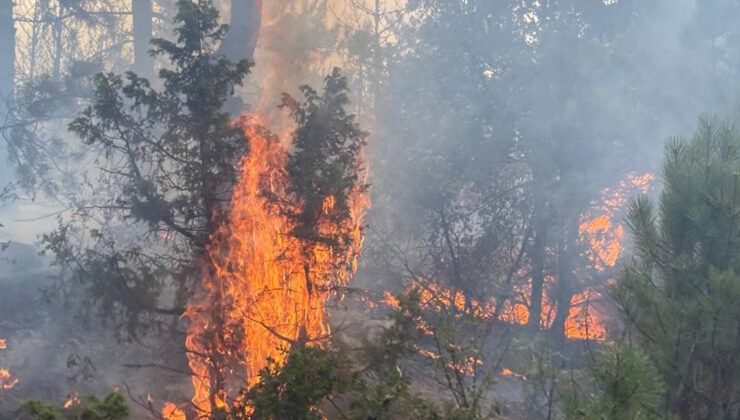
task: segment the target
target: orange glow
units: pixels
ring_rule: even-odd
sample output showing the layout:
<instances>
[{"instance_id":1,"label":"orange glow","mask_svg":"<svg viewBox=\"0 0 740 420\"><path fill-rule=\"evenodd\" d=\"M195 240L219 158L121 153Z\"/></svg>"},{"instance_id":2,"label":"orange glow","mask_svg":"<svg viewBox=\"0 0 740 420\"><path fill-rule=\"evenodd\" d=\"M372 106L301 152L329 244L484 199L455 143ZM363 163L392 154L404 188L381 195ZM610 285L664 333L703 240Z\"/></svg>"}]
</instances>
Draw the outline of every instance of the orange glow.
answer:
<instances>
[{"instance_id":1,"label":"orange glow","mask_svg":"<svg viewBox=\"0 0 740 420\"><path fill-rule=\"evenodd\" d=\"M381 300L381 304L382 303L396 310L400 309L400 305L398 300L391 292L387 291L385 291Z\"/></svg>"},{"instance_id":2,"label":"orange glow","mask_svg":"<svg viewBox=\"0 0 740 420\"><path fill-rule=\"evenodd\" d=\"M73 406L82 404L81 403L81 401L77 393L73 393L71 394L70 394L67 400L63 405L64 408L70 408Z\"/></svg>"},{"instance_id":3,"label":"orange glow","mask_svg":"<svg viewBox=\"0 0 740 420\"><path fill-rule=\"evenodd\" d=\"M588 287L584 292L574 295L571 299L569 314L565 324L565 336L572 339L589 339L599 341L604 341L607 337L607 332L600 314L596 307L591 306L592 299L600 298L601 294Z\"/></svg>"},{"instance_id":4,"label":"orange glow","mask_svg":"<svg viewBox=\"0 0 740 420\"><path fill-rule=\"evenodd\" d=\"M470 356L464 361L459 361L457 362L449 361L446 366L456 372L468 375L474 375L476 367L483 364L481 359ZM441 358L438 354L418 346L414 346L415 352L432 360L437 360Z\"/></svg>"},{"instance_id":5,"label":"orange glow","mask_svg":"<svg viewBox=\"0 0 740 420\"><path fill-rule=\"evenodd\" d=\"M593 270L602 271L615 266L622 251L622 244L625 234L624 227L615 220L624 210L631 196L637 193L646 193L654 177L650 172L642 175L628 174L619 184L619 188L606 188L601 192L600 201L594 203L591 209L582 215L579 226L579 238L586 247L584 254L591 263ZM572 339L587 339L601 341L607 339L607 332L604 322L604 316L593 303L603 296L596 290L589 287L571 297L569 314L565 322L564 331L566 337ZM489 302L479 302L471 300L466 304L466 299L461 291L453 291L435 284L424 284L421 290L421 303L425 308L440 311L445 307L454 308L460 311L475 311L479 316L490 317L494 312L494 304ZM525 284L514 289L514 299L505 302L498 319L512 324L523 325L528 324L531 290L531 279ZM551 297L551 290L555 281L551 276L546 276L543 291L540 327L546 329L551 327L557 311L554 301ZM382 302L391 307L398 309L398 301L389 292L385 292ZM430 328L420 321L417 327L423 332L431 334Z\"/></svg>"},{"instance_id":6,"label":"orange glow","mask_svg":"<svg viewBox=\"0 0 740 420\"><path fill-rule=\"evenodd\" d=\"M601 192L601 201L595 204L589 211L582 215L579 230L579 234L581 241L589 245L585 253L596 269L602 271L615 265L622 249L622 243L624 236L624 227L614 221L618 213L624 210L631 196L637 192L646 193L654 176L650 172L640 176L633 174L628 174L619 184L617 189L607 188Z\"/></svg>"},{"instance_id":7,"label":"orange glow","mask_svg":"<svg viewBox=\"0 0 740 420\"><path fill-rule=\"evenodd\" d=\"M186 420L185 413L174 404L170 402L166 402L162 409L162 417L166 420Z\"/></svg>"},{"instance_id":8,"label":"orange glow","mask_svg":"<svg viewBox=\"0 0 740 420\"><path fill-rule=\"evenodd\" d=\"M8 390L12 388L21 381L17 378L13 377L8 370L4 369L0 369L0 390Z\"/></svg>"},{"instance_id":9,"label":"orange glow","mask_svg":"<svg viewBox=\"0 0 740 420\"><path fill-rule=\"evenodd\" d=\"M192 401L201 415L207 416L214 406L224 409L238 399L239 392L255 383L268 357L281 364L285 355L279 349L308 344L317 344L330 333L324 307L326 301L353 276L361 248L363 217L369 202L364 189L351 196L351 220L340 227L327 222L319 226L319 234L327 236L338 233L350 239L345 252L335 253L326 243L301 241L290 234L294 223L266 197L286 197L287 178L284 170L287 153L276 137L268 134L250 117L242 121L250 143L250 154L242 159L240 176L231 200L231 209L225 222L211 235L202 275L202 283L185 315L189 322L186 344L195 392ZM323 204L325 213L334 205L331 196Z\"/></svg>"},{"instance_id":10,"label":"orange glow","mask_svg":"<svg viewBox=\"0 0 740 420\"><path fill-rule=\"evenodd\" d=\"M11 389L17 385L20 381L20 379L13 377L8 369L0 368L0 390L7 390ZM7 343L6 339L0 339L0 350L7 349Z\"/></svg>"},{"instance_id":11,"label":"orange glow","mask_svg":"<svg viewBox=\"0 0 740 420\"><path fill-rule=\"evenodd\" d=\"M520 374L511 370L507 368L503 368L501 371L501 375L505 376L514 377L520 379L526 379L525 375Z\"/></svg>"}]
</instances>

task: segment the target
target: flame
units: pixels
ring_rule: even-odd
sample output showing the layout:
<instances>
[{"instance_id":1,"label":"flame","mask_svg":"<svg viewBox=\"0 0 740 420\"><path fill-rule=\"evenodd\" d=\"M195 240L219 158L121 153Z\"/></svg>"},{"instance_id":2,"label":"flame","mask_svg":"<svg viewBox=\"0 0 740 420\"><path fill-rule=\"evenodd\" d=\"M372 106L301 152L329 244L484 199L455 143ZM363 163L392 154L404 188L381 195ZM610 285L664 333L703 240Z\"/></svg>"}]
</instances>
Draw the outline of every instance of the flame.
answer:
<instances>
[{"instance_id":1,"label":"flame","mask_svg":"<svg viewBox=\"0 0 740 420\"><path fill-rule=\"evenodd\" d=\"M63 404L63 408L70 408L75 405L80 405L81 401L77 393L76 392L69 395L67 401Z\"/></svg>"},{"instance_id":2,"label":"flame","mask_svg":"<svg viewBox=\"0 0 740 420\"><path fill-rule=\"evenodd\" d=\"M501 372L500 372L502 376L507 376L516 378L524 380L526 380L526 376L522 374L513 371L507 368L502 368Z\"/></svg>"},{"instance_id":3,"label":"flame","mask_svg":"<svg viewBox=\"0 0 740 420\"><path fill-rule=\"evenodd\" d=\"M7 369L0 368L0 390L8 390L12 388L19 383L20 380L18 378L14 378Z\"/></svg>"},{"instance_id":4,"label":"flame","mask_svg":"<svg viewBox=\"0 0 740 420\"><path fill-rule=\"evenodd\" d=\"M636 192L647 193L654 176L651 172L640 175L631 173L626 175L617 188L607 188L601 191L599 202L593 203L592 208L582 215L579 226L579 239L587 246L584 253L595 270L602 271L615 266L622 251L622 244L625 234L623 225L614 221L626 207L630 197ZM607 332L604 322L605 317L594 303L602 297L601 293L591 286L571 297L569 313L564 325L564 333L567 338L602 341L607 338ZM462 292L445 288L433 283L424 282L421 294L421 303L425 309L440 311L444 305L449 308L454 307L459 311L472 310L485 319L494 314L495 303L470 300L466 308L466 298ZM527 283L515 289L514 299L505 303L500 312L499 319L512 324L525 325L529 322L529 298L531 294L531 278ZM551 327L557 311L554 301L550 296L550 292L555 282L552 276L546 276L543 291L540 325L544 330ZM397 299L389 292L385 292L381 302L395 309L399 307ZM432 333L429 327L419 320L417 327L428 335Z\"/></svg>"},{"instance_id":5,"label":"flame","mask_svg":"<svg viewBox=\"0 0 740 420\"><path fill-rule=\"evenodd\" d=\"M648 173L639 176L631 173L621 180L617 189L607 188L601 191L601 201L597 203L587 212L582 215L579 230L579 234L581 241L590 245L585 253L596 269L602 271L609 267L613 267L616 263L622 250L622 243L624 236L624 227L619 223L615 223L614 219L626 206L630 196L636 192L646 193L655 175Z\"/></svg>"},{"instance_id":6,"label":"flame","mask_svg":"<svg viewBox=\"0 0 740 420\"><path fill-rule=\"evenodd\" d=\"M328 245L316 242L307 244L292 236L293 222L267 197L284 197L287 180L284 168L288 154L276 137L269 134L256 123L256 116L243 120L246 133L250 141L250 154L242 159L240 178L234 189L228 218L210 238L201 286L185 314L189 322L186 344L195 392L191 401L201 414L208 415L214 406L225 410L232 401L238 401L239 392L255 383L268 358L280 363L284 360L283 348L317 342L331 332L325 316L325 302L334 294L337 286L344 286L355 272L362 241L363 214L369 202L364 190L351 198L351 220L341 227L326 223L319 227L320 233L346 232L352 240L347 252L335 254ZM323 204L325 213L334 205L331 196Z\"/></svg>"},{"instance_id":7,"label":"flame","mask_svg":"<svg viewBox=\"0 0 740 420\"><path fill-rule=\"evenodd\" d=\"M20 382L20 378L13 377L9 370L0 367L0 390L9 390L16 386ZM0 350L3 350L7 348L7 339L0 339Z\"/></svg>"},{"instance_id":8,"label":"flame","mask_svg":"<svg viewBox=\"0 0 740 420\"><path fill-rule=\"evenodd\" d=\"M565 324L564 331L565 336L572 339L577 339L603 341L607 339L607 331L603 321L603 317L596 307L592 305L592 300L602 297L600 293L591 288L589 288L584 291L575 295L571 298L569 314Z\"/></svg>"},{"instance_id":9,"label":"flame","mask_svg":"<svg viewBox=\"0 0 740 420\"><path fill-rule=\"evenodd\" d=\"M166 402L162 409L162 416L164 420L186 420L186 416L184 412L173 403L171 402Z\"/></svg>"}]
</instances>

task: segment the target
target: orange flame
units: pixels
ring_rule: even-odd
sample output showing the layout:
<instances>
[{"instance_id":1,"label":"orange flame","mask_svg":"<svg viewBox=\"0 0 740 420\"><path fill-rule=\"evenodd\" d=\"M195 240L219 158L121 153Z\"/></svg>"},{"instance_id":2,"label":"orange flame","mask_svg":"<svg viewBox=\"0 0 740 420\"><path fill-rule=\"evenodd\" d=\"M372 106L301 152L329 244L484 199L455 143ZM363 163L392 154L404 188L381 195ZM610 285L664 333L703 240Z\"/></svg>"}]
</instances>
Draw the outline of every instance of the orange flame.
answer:
<instances>
[{"instance_id":1,"label":"orange flame","mask_svg":"<svg viewBox=\"0 0 740 420\"><path fill-rule=\"evenodd\" d=\"M602 271L615 265L622 251L622 242L624 238L624 226L613 221L625 208L631 195L637 192L646 193L655 175L647 173L642 175L628 174L619 184L619 188L606 188L601 193L600 201L595 203L589 211L582 215L579 227L579 238L587 247L585 254L595 270ZM602 297L598 291L590 287L571 297L569 313L565 323L564 332L566 337L573 339L586 339L602 341L608 338L603 316L594 302ZM515 290L515 299L505 303L500 312L499 319L512 324L527 325L529 318L529 303L527 299L531 296L531 280ZM421 302L426 309L441 310L437 306L442 305L463 310L466 298L461 291L453 291L434 284L428 284L422 289ZM550 328L558 311L548 293L555 280L550 276L546 276L543 292L540 324L541 328ZM471 299L466 310L473 310L485 318L494 314L495 304L490 302L478 302ZM385 292L382 303L398 310L398 302L392 294ZM420 320L418 327L422 332L431 333L428 327Z\"/></svg>"},{"instance_id":2,"label":"orange flame","mask_svg":"<svg viewBox=\"0 0 740 420\"><path fill-rule=\"evenodd\" d=\"M172 402L166 402L162 409L162 417L166 420L186 420L185 413Z\"/></svg>"},{"instance_id":3,"label":"orange flame","mask_svg":"<svg viewBox=\"0 0 740 420\"><path fill-rule=\"evenodd\" d=\"M240 392L255 383L268 358L280 363L284 357L280 349L319 341L330 332L325 316L325 303L338 287L344 286L355 272L362 241L363 214L369 202L364 190L352 197L350 222L343 226L322 225L318 228L324 233L341 231L352 238L347 252L335 255L328 245L316 242L306 245L291 235L294 223L267 197L284 197L287 180L284 170L287 154L277 139L254 123L255 118L244 120L246 133L250 141L250 154L242 159L240 178L234 190L228 219L211 236L201 285L185 314L189 322L186 344L195 392L191 401L202 415L209 415L214 407L225 409L237 399ZM334 200L330 198L324 201L324 212L331 208Z\"/></svg>"},{"instance_id":4,"label":"orange flame","mask_svg":"<svg viewBox=\"0 0 740 420\"><path fill-rule=\"evenodd\" d=\"M82 404L81 403L81 401L77 393L73 393L71 394L70 394L67 400L63 405L63 408L70 408L73 406Z\"/></svg>"},{"instance_id":5,"label":"orange flame","mask_svg":"<svg viewBox=\"0 0 740 420\"><path fill-rule=\"evenodd\" d=\"M589 244L586 254L597 270L602 271L607 268L615 265L622 250L622 241L624 237L624 227L620 224L613 221L617 214L623 210L627 204L630 196L636 192L646 193L654 176L650 172L640 176L633 174L628 174L619 184L619 189L606 188L601 193L601 202L594 205L591 210L582 215L579 230L580 237L583 242Z\"/></svg>"},{"instance_id":6,"label":"orange flame","mask_svg":"<svg viewBox=\"0 0 740 420\"><path fill-rule=\"evenodd\" d=\"M526 380L526 376L522 374L513 371L507 368L502 368L501 373L501 375L506 376L512 377L524 380Z\"/></svg>"},{"instance_id":7,"label":"orange flame","mask_svg":"<svg viewBox=\"0 0 740 420\"><path fill-rule=\"evenodd\" d=\"M0 390L8 390L12 388L19 383L20 380L18 378L14 378L7 369L0 368Z\"/></svg>"},{"instance_id":8,"label":"orange flame","mask_svg":"<svg viewBox=\"0 0 740 420\"><path fill-rule=\"evenodd\" d=\"M21 380L12 376L10 372L6 369L0 367L0 390L7 390L11 389L17 385ZM0 339L0 350L7 349L7 343L6 339Z\"/></svg>"}]
</instances>

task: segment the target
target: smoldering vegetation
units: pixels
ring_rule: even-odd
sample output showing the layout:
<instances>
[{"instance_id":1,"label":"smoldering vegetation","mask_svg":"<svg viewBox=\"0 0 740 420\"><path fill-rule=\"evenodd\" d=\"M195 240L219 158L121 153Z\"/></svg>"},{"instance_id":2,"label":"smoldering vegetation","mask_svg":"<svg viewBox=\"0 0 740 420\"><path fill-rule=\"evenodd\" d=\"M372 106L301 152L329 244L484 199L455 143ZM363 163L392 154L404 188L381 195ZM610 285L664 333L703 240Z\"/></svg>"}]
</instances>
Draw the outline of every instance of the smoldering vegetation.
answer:
<instances>
[{"instance_id":1,"label":"smoldering vegetation","mask_svg":"<svg viewBox=\"0 0 740 420\"><path fill-rule=\"evenodd\" d=\"M23 401L36 397L56 407L90 394L102 398L117 389L133 408L132 418L249 418L294 418L297 408L268 391L301 367L316 366L330 391L303 407L333 418L734 418L740 414L740 383L734 372L736 264L737 119L740 61L739 1L654 0L302 0L256 1L83 0L71 2L20 1L0 4L0 82L3 148L0 277L0 406L0 418L18 418ZM286 369L267 370L261 383L255 371L275 365L251 362L255 327L295 352L266 353ZM269 291L250 289L249 275L280 278L250 284L283 284L284 320L264 314ZM232 29L203 25L196 31L178 31L216 9ZM264 168L249 179L242 165L250 155ZM277 233L286 237L295 250L264 243ZM236 214L267 217L254 225L228 212L241 205ZM327 354L304 350L316 341ZM273 262L261 264L255 255L273 255ZM330 367L355 373L351 380ZM148 80L127 78L129 69Z\"/></svg>"}]
</instances>

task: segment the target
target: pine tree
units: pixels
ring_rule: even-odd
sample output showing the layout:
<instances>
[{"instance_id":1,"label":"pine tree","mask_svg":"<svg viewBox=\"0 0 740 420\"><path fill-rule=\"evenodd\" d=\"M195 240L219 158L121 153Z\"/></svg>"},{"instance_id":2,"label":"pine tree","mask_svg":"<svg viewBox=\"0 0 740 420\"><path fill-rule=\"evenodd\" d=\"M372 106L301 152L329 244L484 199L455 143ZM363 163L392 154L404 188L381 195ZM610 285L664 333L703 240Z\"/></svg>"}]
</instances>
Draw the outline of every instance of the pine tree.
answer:
<instances>
[{"instance_id":1,"label":"pine tree","mask_svg":"<svg viewBox=\"0 0 740 420\"><path fill-rule=\"evenodd\" d=\"M99 179L89 181L72 220L61 223L58 230L44 237L45 247L56 255L57 264L69 270L72 286L85 288L88 308L99 308L133 335L163 315L180 316L195 280L196 262L203 252L209 236L226 210L237 175L237 160L247 151L247 139L222 108L252 67L248 60L234 62L215 54L215 48L227 33L227 27L218 23L218 13L210 0L179 0L177 4L175 40L153 39L153 54L165 57L171 64L159 72L163 89L155 89L150 81L130 71L125 76L109 73L95 76L94 101L68 126L98 157ZM160 299L166 289L175 290L175 299Z\"/></svg>"},{"instance_id":2,"label":"pine tree","mask_svg":"<svg viewBox=\"0 0 740 420\"><path fill-rule=\"evenodd\" d=\"M662 375L667 385L667 408L684 418L725 419L738 417L740 393L740 308L740 280L735 273L740 272L740 233L738 221L738 176L740 169L740 136L733 126L703 117L692 139L673 139L667 144L663 169L664 188L657 205L645 197L638 198L630 205L628 224L634 236L636 254L633 261L626 265L613 291L632 332Z\"/></svg>"},{"instance_id":3,"label":"pine tree","mask_svg":"<svg viewBox=\"0 0 740 420\"><path fill-rule=\"evenodd\" d=\"M589 376L597 392L593 393L584 393L574 386L564 394L563 411L568 420L586 419L601 420L624 420L657 419L662 396L663 385L655 368L647 357L636 347L618 343L607 345L599 351L589 367Z\"/></svg>"},{"instance_id":4,"label":"pine tree","mask_svg":"<svg viewBox=\"0 0 740 420\"><path fill-rule=\"evenodd\" d=\"M287 160L286 169L290 182L287 192L297 207L288 215L296 222L293 235L307 242L322 242L339 251L349 246L351 241L347 231L340 228L351 218L350 209L353 194L362 192L368 188L359 177L362 163L360 153L367 135L360 128L352 114L347 113L345 108L349 101L347 80L336 67L325 80L324 91L320 94L307 85L301 87L304 99L301 103L284 93L281 106L289 110L298 127L293 136L293 151ZM327 232L321 229L325 223L336 227Z\"/></svg>"},{"instance_id":5,"label":"pine tree","mask_svg":"<svg viewBox=\"0 0 740 420\"><path fill-rule=\"evenodd\" d=\"M353 248L357 240L355 223L351 208L363 195L368 187L361 178L362 166L361 153L367 134L361 130L353 115L345 111L349 101L347 80L336 67L325 79L323 91L319 93L307 85L300 87L304 99L300 102L287 94L283 95L281 106L289 111L297 126L292 136L293 149L287 159L285 170L288 180L286 195L278 205L293 223L291 235L299 241L302 264L308 293L312 294L318 287L325 291L341 285L341 279L346 279L356 259ZM327 249L332 256L333 267L315 274L313 268L318 262L313 251L318 248ZM298 340L306 340L304 330Z\"/></svg>"}]
</instances>

